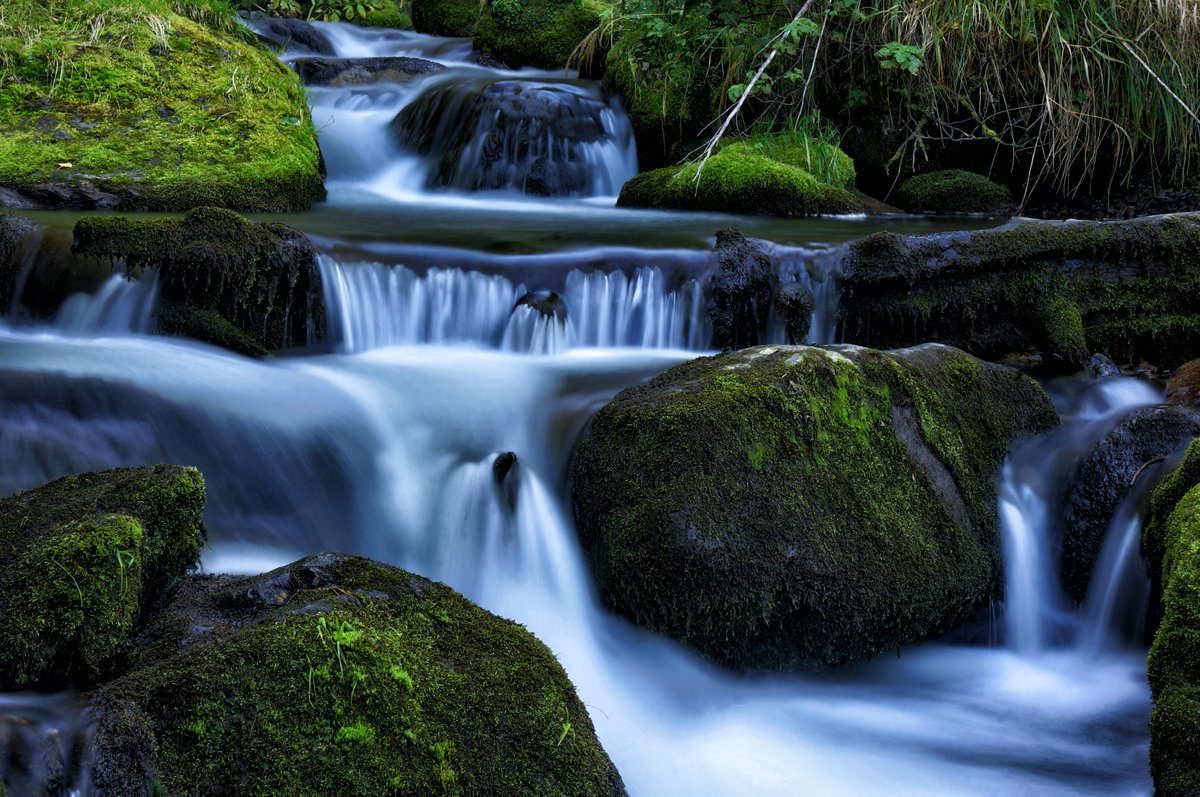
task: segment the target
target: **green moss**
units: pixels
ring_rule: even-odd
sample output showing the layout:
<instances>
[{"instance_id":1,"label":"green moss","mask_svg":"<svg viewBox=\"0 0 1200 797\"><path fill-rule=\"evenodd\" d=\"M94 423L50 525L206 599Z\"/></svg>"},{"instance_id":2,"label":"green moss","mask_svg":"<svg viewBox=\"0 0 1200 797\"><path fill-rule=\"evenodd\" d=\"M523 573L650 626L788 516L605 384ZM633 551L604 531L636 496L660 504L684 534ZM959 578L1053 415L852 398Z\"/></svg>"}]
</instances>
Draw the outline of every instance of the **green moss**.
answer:
<instances>
[{"instance_id":1,"label":"green moss","mask_svg":"<svg viewBox=\"0 0 1200 797\"><path fill-rule=\"evenodd\" d=\"M697 163L654 170L637 175L623 186L617 204L621 206L702 210L738 214L776 215L789 217L858 212L862 207L849 192L820 182L805 170L737 147L728 147L713 155L700 170L700 182L696 183Z\"/></svg>"},{"instance_id":2,"label":"green moss","mask_svg":"<svg viewBox=\"0 0 1200 797\"><path fill-rule=\"evenodd\" d=\"M1151 769L1157 793L1169 796L1195 794L1200 786L1200 444L1193 442L1176 471L1166 476L1153 495L1144 548L1157 574L1156 582L1161 585L1163 617L1153 641L1147 667L1147 674L1155 704L1151 720Z\"/></svg>"},{"instance_id":3,"label":"green moss","mask_svg":"<svg viewBox=\"0 0 1200 797\"><path fill-rule=\"evenodd\" d=\"M311 245L300 231L284 225L249 222L233 212L217 208L196 208L177 219L137 221L122 217L87 217L75 223L72 251L100 258L120 259L127 274L135 277L147 269L157 270L164 304L159 323L167 333L190 335L250 356L263 356L266 351L304 343L323 336L324 318L319 274Z\"/></svg>"},{"instance_id":4,"label":"green moss","mask_svg":"<svg viewBox=\"0 0 1200 797\"><path fill-rule=\"evenodd\" d=\"M64 185L69 190L87 184L118 197L122 208L179 210L198 205L217 205L243 210L289 210L304 208L325 195L318 170L316 137L298 77L266 50L250 45L231 23L231 32L217 31L144 0L115 4L63 6L57 17L32 11L33 0L16 0L4 9L18 23L15 30L0 28L0 48L10 48L6 77L0 84L0 185L26 190L40 184Z\"/></svg>"},{"instance_id":5,"label":"green moss","mask_svg":"<svg viewBox=\"0 0 1200 797\"><path fill-rule=\"evenodd\" d=\"M821 140L798 133L779 133L753 136L745 140L737 140L723 146L722 150L731 150L746 154L757 154L796 167L809 173L835 188L848 189L853 187L856 177L855 167L852 159L831 142Z\"/></svg>"},{"instance_id":6,"label":"green moss","mask_svg":"<svg viewBox=\"0 0 1200 797\"><path fill-rule=\"evenodd\" d=\"M475 48L491 55L510 67L533 66L546 69L563 67L574 50L587 35L600 24L600 15L569 0L490 0L484 6L475 26L473 41Z\"/></svg>"},{"instance_id":7,"label":"green moss","mask_svg":"<svg viewBox=\"0 0 1200 797\"><path fill-rule=\"evenodd\" d=\"M580 534L604 596L614 608L651 628L684 641L722 663L739 668L801 667L846 661L943 631L971 612L991 589L999 557L995 519L995 476L1013 435L1045 429L1056 421L1048 400L1035 384L1017 373L938 346L891 355L853 348L761 347L678 365L646 384L623 391L599 412L576 450L573 497Z\"/></svg>"},{"instance_id":8,"label":"green moss","mask_svg":"<svg viewBox=\"0 0 1200 797\"><path fill-rule=\"evenodd\" d=\"M896 194L896 203L904 209L919 212L953 214L980 213L994 213L1013 201L1008 189L993 182L983 175L961 170L946 170L913 176L902 183Z\"/></svg>"},{"instance_id":9,"label":"green moss","mask_svg":"<svg viewBox=\"0 0 1200 797\"><path fill-rule=\"evenodd\" d=\"M1200 315L1194 298L1200 290L1200 218L1182 215L1119 222L1017 223L993 230L930 236L901 236L881 232L851 244L846 256L840 332L845 339L877 347L902 346L932 340L959 347L986 359L1038 348L1070 359L1082 350L1103 352L1117 362L1136 362L1141 357L1168 368L1190 359L1200 347Z\"/></svg>"},{"instance_id":10,"label":"green moss","mask_svg":"<svg viewBox=\"0 0 1200 797\"><path fill-rule=\"evenodd\" d=\"M413 0L411 7L411 17L414 29L419 32L442 36L463 37L471 37L481 10L479 0Z\"/></svg>"},{"instance_id":11,"label":"green moss","mask_svg":"<svg viewBox=\"0 0 1200 797\"><path fill-rule=\"evenodd\" d=\"M152 468L124 469L68 477L0 501L0 687L56 686L66 682L88 684L105 674L131 634L144 606L158 597L168 583L195 565L206 534L200 516L204 498L203 480L195 470L158 465Z\"/></svg>"},{"instance_id":12,"label":"green moss","mask_svg":"<svg viewBox=\"0 0 1200 797\"><path fill-rule=\"evenodd\" d=\"M259 577L226 579L191 578L147 633L130 673L102 688L93 704L101 718L97 735L99 786L123 794L142 793L139 769L154 771L166 794L313 795L388 794L602 795L623 793L619 777L595 737L587 714L554 656L522 627L481 610L450 589L406 572L353 557L326 553ZM286 597L266 603L256 596L283 591ZM207 629L199 635L192 629L201 616ZM562 739L564 721L577 732Z\"/></svg>"},{"instance_id":13,"label":"green moss","mask_svg":"<svg viewBox=\"0 0 1200 797\"><path fill-rule=\"evenodd\" d=\"M408 3L399 3L392 1L384 4L381 8L371 11L363 18L354 20L355 24L364 27L370 27L409 30L413 30L413 25L411 8Z\"/></svg>"},{"instance_id":14,"label":"green moss","mask_svg":"<svg viewBox=\"0 0 1200 797\"><path fill-rule=\"evenodd\" d=\"M657 45L644 39L636 43L626 39L617 39L605 59L604 81L620 97L632 123L639 146L639 155L645 150L653 152L660 158L670 151L675 142L694 138L703 125L712 118L714 110L712 88L704 79L704 66L692 57L669 57L653 51L669 49L666 45Z\"/></svg>"}]
</instances>

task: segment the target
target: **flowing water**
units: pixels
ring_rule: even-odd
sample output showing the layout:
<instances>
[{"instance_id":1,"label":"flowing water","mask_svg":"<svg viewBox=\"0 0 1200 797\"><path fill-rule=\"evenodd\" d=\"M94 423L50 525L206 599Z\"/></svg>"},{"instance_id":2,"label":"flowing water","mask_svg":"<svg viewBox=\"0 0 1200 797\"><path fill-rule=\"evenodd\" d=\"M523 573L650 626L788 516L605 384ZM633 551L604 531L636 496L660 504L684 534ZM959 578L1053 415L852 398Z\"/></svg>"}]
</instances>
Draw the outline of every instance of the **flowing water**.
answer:
<instances>
[{"instance_id":1,"label":"flowing water","mask_svg":"<svg viewBox=\"0 0 1200 797\"><path fill-rule=\"evenodd\" d=\"M209 571L258 572L321 549L361 553L442 580L492 611L523 623L556 653L586 703L600 738L633 795L1148 794L1148 692L1144 650L1131 639L1118 609L1136 601L1137 569L1128 534L1112 544L1084 611L1068 607L1054 583L1052 524L1058 495L1080 453L1131 408L1158 400L1149 389L1121 380L1069 391L1060 398L1064 428L1013 452L1000 485L1008 587L1000 641L982 624L976 639L918 645L832 674L736 676L712 667L684 648L609 615L599 606L573 530L565 475L572 444L592 413L619 391L707 348L703 293L712 262L707 232L666 230L681 214L634 213L607 209L615 182L631 171L625 118L595 84L542 73L510 73L474 65L463 42L321 24L343 57L414 56L441 62L447 69L405 81L311 91L330 171L331 205L291 218L318 242L333 348L300 351L259 363L196 343L144 335L155 284L112 281L64 306L52 325L0 324L0 496L76 471L166 461L199 466L208 483ZM575 131L569 145L508 154L483 185L463 184L453 160L476 157L470 141L495 133L475 126L465 145L437 153L413 138L410 106L423 101L424 113L481 123L475 101L510 103L513 82L535 84L537 107L600 108L601 133ZM831 341L837 304L838 243L875 230L862 220L791 222L770 252L784 279L804 282L816 297L811 340ZM39 728L77 721L70 697L4 696L0 708ZM514 494L498 490L492 475L495 456L511 450L519 460ZM545 199L547 164L559 164L558 200ZM509 218L525 224L514 248L501 244ZM430 219L429 205L448 217L419 230L396 220ZM1113 526L1126 532L1137 521L1132 507ZM582 220L593 216L605 232L597 235ZM463 95L454 74L471 84Z\"/></svg>"}]
</instances>

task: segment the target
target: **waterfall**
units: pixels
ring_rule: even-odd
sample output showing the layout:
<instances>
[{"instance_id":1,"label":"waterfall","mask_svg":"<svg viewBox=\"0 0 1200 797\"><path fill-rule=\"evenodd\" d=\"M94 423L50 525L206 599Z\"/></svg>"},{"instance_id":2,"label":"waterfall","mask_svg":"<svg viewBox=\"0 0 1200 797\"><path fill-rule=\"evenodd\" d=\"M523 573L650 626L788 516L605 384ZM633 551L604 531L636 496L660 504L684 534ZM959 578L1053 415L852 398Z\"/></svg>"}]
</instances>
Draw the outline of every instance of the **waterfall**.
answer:
<instances>
[{"instance_id":1,"label":"waterfall","mask_svg":"<svg viewBox=\"0 0 1200 797\"><path fill-rule=\"evenodd\" d=\"M1068 610L1051 561L1052 519L1058 517L1058 503L1076 462L1131 410L1159 402L1161 397L1145 383L1131 379L1113 379L1091 386L1081 395L1058 401L1064 421L1059 430L1019 446L1004 463L999 490L999 515L1004 554L1005 599L1004 616L1005 639L1009 647L1023 654L1040 653L1067 637L1083 624L1095 629L1105 623L1113 605L1107 593L1129 565L1140 531L1138 517L1118 514L1106 545L1107 562L1097 569L1092 586L1103 594L1097 607L1089 611L1092 621L1078 618ZM1084 647L1095 649L1100 643L1100 631L1093 630ZM1108 555L1110 542L1116 549Z\"/></svg>"},{"instance_id":2,"label":"waterfall","mask_svg":"<svg viewBox=\"0 0 1200 797\"><path fill-rule=\"evenodd\" d=\"M151 329L154 311L157 305L159 286L157 280L151 275L138 280L131 280L122 275L112 275L93 295L77 293L70 296L63 302L54 319L54 326L61 330L77 333L146 333Z\"/></svg>"}]
</instances>

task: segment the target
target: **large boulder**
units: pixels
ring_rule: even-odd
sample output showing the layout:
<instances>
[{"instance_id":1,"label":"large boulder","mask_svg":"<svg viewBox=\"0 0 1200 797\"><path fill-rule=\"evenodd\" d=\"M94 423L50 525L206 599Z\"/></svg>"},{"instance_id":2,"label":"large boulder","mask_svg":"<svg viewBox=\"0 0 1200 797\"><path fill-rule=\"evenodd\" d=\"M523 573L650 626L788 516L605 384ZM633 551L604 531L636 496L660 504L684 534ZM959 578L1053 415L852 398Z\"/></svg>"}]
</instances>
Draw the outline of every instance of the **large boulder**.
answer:
<instances>
[{"instance_id":1,"label":"large boulder","mask_svg":"<svg viewBox=\"0 0 1200 797\"><path fill-rule=\"evenodd\" d=\"M128 674L104 685L92 697L91 710L97 716L95 786L106 795L374 795L491 794L622 795L622 781L596 738L588 714L552 653L523 627L482 610L451 589L399 569L344 554L320 554L254 577L190 576L139 639Z\"/></svg>"},{"instance_id":2,"label":"large boulder","mask_svg":"<svg viewBox=\"0 0 1200 797\"><path fill-rule=\"evenodd\" d=\"M930 345L884 353L850 346L758 347L684 363L621 393L601 409L578 443L573 466L573 502L579 533L605 603L639 623L671 636L734 668L803 668L852 660L946 631L976 609L992 591L998 571L999 546L996 513L996 474L1013 438L1046 430L1058 422L1051 402L1035 382L1011 368L985 363L946 346Z\"/></svg>"},{"instance_id":3,"label":"large boulder","mask_svg":"<svg viewBox=\"0 0 1200 797\"><path fill-rule=\"evenodd\" d=\"M693 210L740 214L798 217L862 212L862 203L847 190L824 183L802 168L738 147L727 147L712 155L702 167L697 163L660 168L638 174L623 185L616 204L623 207Z\"/></svg>"},{"instance_id":4,"label":"large boulder","mask_svg":"<svg viewBox=\"0 0 1200 797\"><path fill-rule=\"evenodd\" d=\"M1148 478L1150 474L1143 475L1146 468L1177 451L1200 434L1200 410L1179 406L1156 406L1139 409L1126 416L1081 459L1063 504L1060 568L1062 584L1069 597L1077 603L1084 602L1095 565L1117 506L1131 492L1137 478Z\"/></svg>"},{"instance_id":5,"label":"large boulder","mask_svg":"<svg viewBox=\"0 0 1200 797\"><path fill-rule=\"evenodd\" d=\"M0 501L0 689L89 684L111 672L145 607L154 603L170 583L194 566L207 536L200 516L204 501L204 482L196 470L163 465L151 467L127 468L67 477Z\"/></svg>"},{"instance_id":6,"label":"large boulder","mask_svg":"<svg viewBox=\"0 0 1200 797\"><path fill-rule=\"evenodd\" d=\"M188 212L182 219L134 220L124 217L88 217L75 224L73 251L94 257L119 259L127 275L135 277L148 269L155 269L161 284L160 326L165 333L189 335L252 356L264 356L269 350L304 344L324 336L324 309L319 270L311 243L299 230L282 224L249 222L232 212L215 208L200 208Z\"/></svg>"},{"instance_id":7,"label":"large boulder","mask_svg":"<svg viewBox=\"0 0 1200 797\"><path fill-rule=\"evenodd\" d=\"M1151 715L1150 767L1158 796L1187 797L1200 793L1200 749L1195 742L1200 736L1200 631L1200 444L1192 443L1176 471L1166 476L1153 495L1142 548L1150 563L1156 594L1161 596L1162 619L1155 634L1148 661L1147 674L1155 706Z\"/></svg>"},{"instance_id":8,"label":"large boulder","mask_svg":"<svg viewBox=\"0 0 1200 797\"><path fill-rule=\"evenodd\" d=\"M878 233L848 245L839 328L842 340L884 348L937 340L991 360L1017 351L1040 350L1064 367L1081 366L1088 353L1099 351L1124 364L1144 359L1166 368L1193 358L1200 345L1200 213L1115 222L1015 222L996 229L925 236Z\"/></svg>"},{"instance_id":9,"label":"large boulder","mask_svg":"<svg viewBox=\"0 0 1200 797\"><path fill-rule=\"evenodd\" d=\"M993 182L983 175L961 170L943 170L910 177L901 184L896 195L896 204L902 208L915 212L958 215L980 213L996 213L1011 203L1012 199L1008 189Z\"/></svg>"},{"instance_id":10,"label":"large boulder","mask_svg":"<svg viewBox=\"0 0 1200 797\"><path fill-rule=\"evenodd\" d=\"M22 36L6 38L9 69L0 91L0 206L60 209L182 210L202 205L216 205L244 211L287 211L306 208L324 196L316 137L300 79L265 48L250 45L231 12L223 14L192 3L188 11L211 25L171 12L169 4L130 0L96 11L92 3L52 8L42 3L22 3ZM85 35L65 35L63 31L86 31Z\"/></svg>"},{"instance_id":11,"label":"large boulder","mask_svg":"<svg viewBox=\"0 0 1200 797\"><path fill-rule=\"evenodd\" d=\"M600 17L595 11L571 0L489 0L483 6L474 28L473 44L477 50L493 57L510 68L530 66L546 69L562 68L586 36L600 25Z\"/></svg>"}]
</instances>

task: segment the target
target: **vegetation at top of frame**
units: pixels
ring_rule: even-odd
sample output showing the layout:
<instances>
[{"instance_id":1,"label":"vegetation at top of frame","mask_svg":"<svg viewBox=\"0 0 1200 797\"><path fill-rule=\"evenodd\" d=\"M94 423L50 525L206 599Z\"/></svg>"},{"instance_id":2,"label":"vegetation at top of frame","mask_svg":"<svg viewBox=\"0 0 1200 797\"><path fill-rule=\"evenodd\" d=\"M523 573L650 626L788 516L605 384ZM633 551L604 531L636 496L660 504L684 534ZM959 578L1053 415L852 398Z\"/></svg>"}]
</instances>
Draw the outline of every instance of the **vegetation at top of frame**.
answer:
<instances>
[{"instance_id":1,"label":"vegetation at top of frame","mask_svg":"<svg viewBox=\"0 0 1200 797\"><path fill-rule=\"evenodd\" d=\"M324 195L318 170L319 153L299 78L239 27L229 0L9 0L0 7L0 184L34 198L55 192L69 206L85 184L93 201L100 191L104 204L133 209L180 209L206 203L244 210L281 210L307 206Z\"/></svg>"},{"instance_id":2,"label":"vegetation at top of frame","mask_svg":"<svg viewBox=\"0 0 1200 797\"><path fill-rule=\"evenodd\" d=\"M627 0L611 8L590 42L593 49L608 45L607 77L628 102L640 139L662 145L656 154L663 159L675 142L692 140L747 92L749 96L729 132L734 135L751 126L782 125L818 107L842 129L875 141L852 152L860 161L869 156L882 168L915 172L965 165L939 161L945 144L958 145L968 162L992 164L1013 183L1052 188L1056 193L1099 192L1140 180L1181 181L1195 176L1200 140L1200 59L1179 57L1200 48L1200 7L1192 0L948 0L916 4L831 0L775 4L759 0Z\"/></svg>"},{"instance_id":3,"label":"vegetation at top of frame","mask_svg":"<svg viewBox=\"0 0 1200 797\"><path fill-rule=\"evenodd\" d=\"M302 19L308 21L318 20L332 22L346 21L365 26L405 29L412 29L411 12L405 0L243 0L242 7L246 11L263 13L267 15Z\"/></svg>"}]
</instances>

